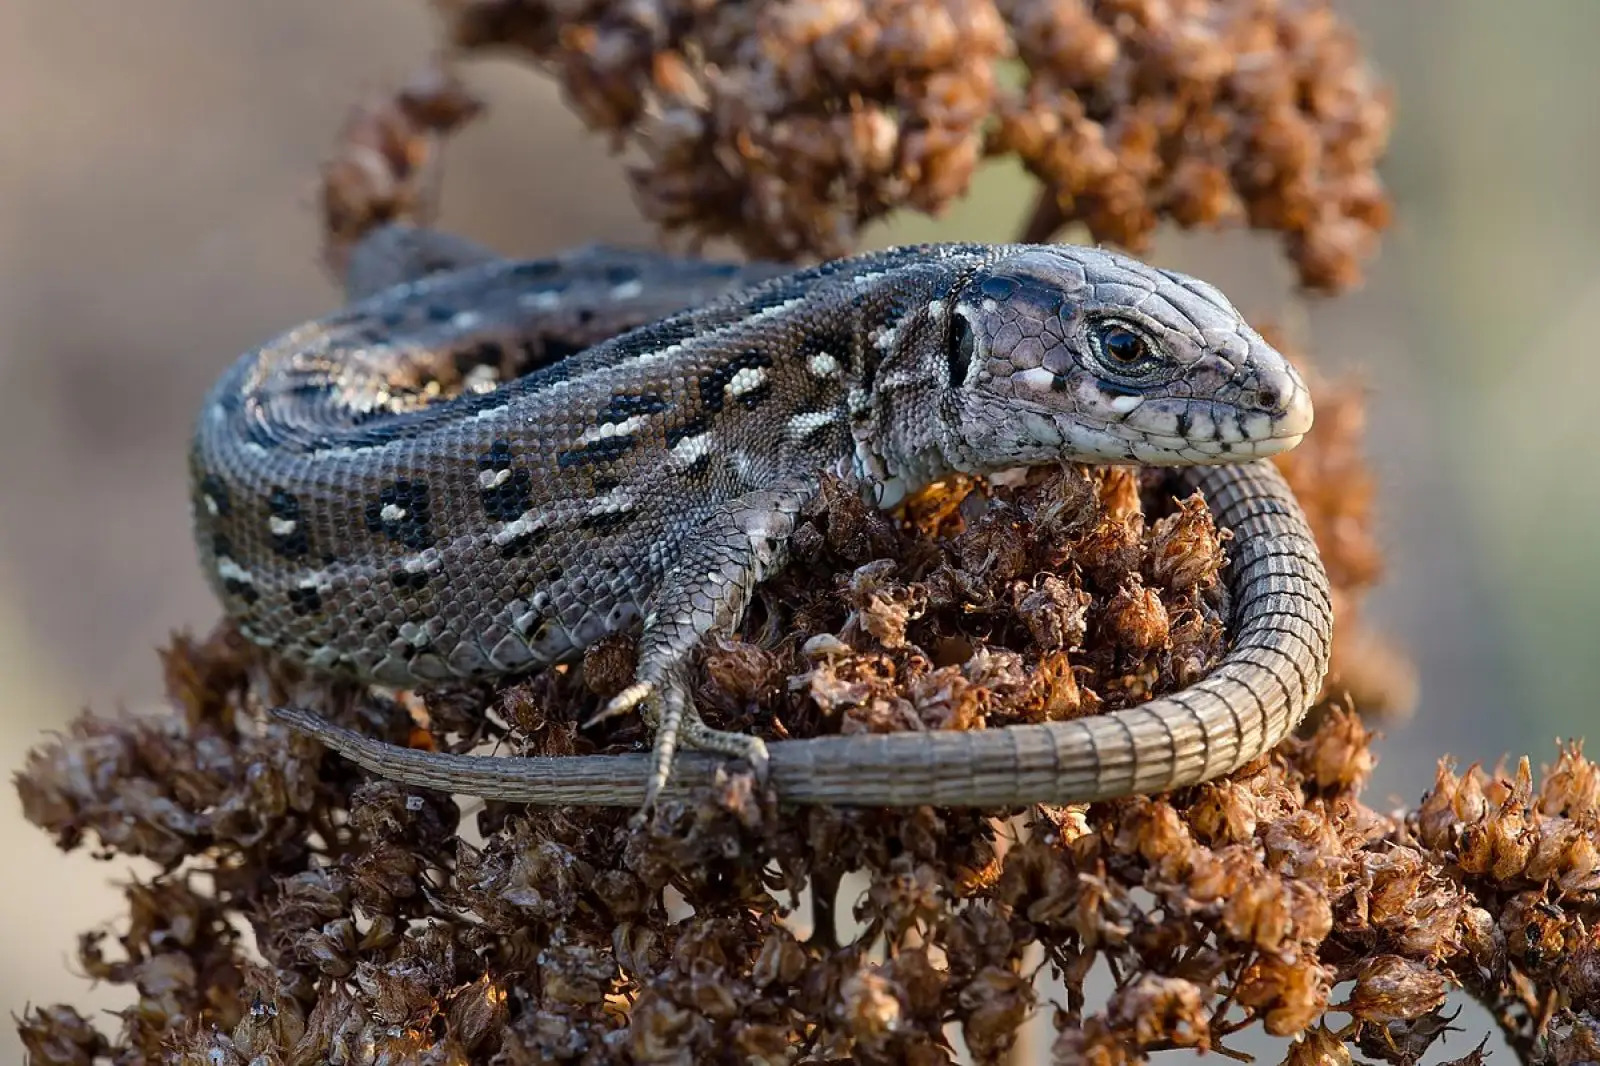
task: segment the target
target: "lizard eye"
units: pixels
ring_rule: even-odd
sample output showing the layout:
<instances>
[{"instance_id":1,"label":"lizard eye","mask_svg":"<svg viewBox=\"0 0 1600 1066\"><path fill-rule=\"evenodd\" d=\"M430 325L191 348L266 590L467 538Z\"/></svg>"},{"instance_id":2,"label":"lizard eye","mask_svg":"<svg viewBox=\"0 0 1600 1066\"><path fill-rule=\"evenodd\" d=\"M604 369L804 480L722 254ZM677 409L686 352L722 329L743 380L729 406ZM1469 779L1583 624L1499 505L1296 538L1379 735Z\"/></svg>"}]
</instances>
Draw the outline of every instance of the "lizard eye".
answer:
<instances>
[{"instance_id":1,"label":"lizard eye","mask_svg":"<svg viewBox=\"0 0 1600 1066\"><path fill-rule=\"evenodd\" d=\"M1113 372L1134 373L1147 369L1152 359L1152 350L1148 341L1142 333L1123 323L1112 321L1101 325L1093 332L1093 342L1104 365Z\"/></svg>"},{"instance_id":2,"label":"lizard eye","mask_svg":"<svg viewBox=\"0 0 1600 1066\"><path fill-rule=\"evenodd\" d=\"M953 321L948 342L949 384L953 387L958 387L965 382L975 350L975 339L971 325L965 316L959 313L951 316Z\"/></svg>"}]
</instances>

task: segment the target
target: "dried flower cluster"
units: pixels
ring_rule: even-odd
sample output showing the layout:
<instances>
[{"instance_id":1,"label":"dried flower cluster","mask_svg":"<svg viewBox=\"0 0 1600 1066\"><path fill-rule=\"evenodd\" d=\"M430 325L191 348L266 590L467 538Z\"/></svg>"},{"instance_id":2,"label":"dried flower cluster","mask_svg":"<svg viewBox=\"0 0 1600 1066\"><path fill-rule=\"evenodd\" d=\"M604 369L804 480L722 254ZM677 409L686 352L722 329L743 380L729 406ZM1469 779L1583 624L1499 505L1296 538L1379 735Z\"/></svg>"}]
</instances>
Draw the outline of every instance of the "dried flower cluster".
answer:
<instances>
[{"instance_id":1,"label":"dried flower cluster","mask_svg":"<svg viewBox=\"0 0 1600 1066\"><path fill-rule=\"evenodd\" d=\"M480 114L484 106L453 74L432 66L418 73L392 94L378 94L353 108L341 131L333 157L323 167L321 187L325 264L335 277L343 277L351 248L371 228L396 220L427 220L436 209L441 139Z\"/></svg>"},{"instance_id":2,"label":"dried flower cluster","mask_svg":"<svg viewBox=\"0 0 1600 1066\"><path fill-rule=\"evenodd\" d=\"M831 0L817 3L718 4L695 0L433 0L462 51L508 50L554 73L583 121L637 151L633 187L647 217L667 230L736 240L750 255L785 260L843 254L863 226L903 207L934 214L963 195L984 158L1013 155L1041 182L1040 206L1027 238L1042 241L1069 222L1083 222L1094 239L1142 250L1160 218L1186 227L1238 223L1281 232L1306 286L1331 292L1352 285L1388 221L1388 202L1374 167L1389 138L1390 107L1351 34L1323 0Z\"/></svg>"}]
</instances>

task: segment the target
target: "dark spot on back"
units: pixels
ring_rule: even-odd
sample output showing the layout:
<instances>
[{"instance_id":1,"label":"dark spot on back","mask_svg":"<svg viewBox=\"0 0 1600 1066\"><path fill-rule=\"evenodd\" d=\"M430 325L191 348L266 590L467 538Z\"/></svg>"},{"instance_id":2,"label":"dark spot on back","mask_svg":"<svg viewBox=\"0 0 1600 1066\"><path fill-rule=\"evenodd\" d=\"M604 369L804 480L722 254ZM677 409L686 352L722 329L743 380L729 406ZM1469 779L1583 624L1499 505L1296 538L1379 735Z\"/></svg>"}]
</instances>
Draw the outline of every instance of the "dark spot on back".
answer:
<instances>
[{"instance_id":1,"label":"dark spot on back","mask_svg":"<svg viewBox=\"0 0 1600 1066\"><path fill-rule=\"evenodd\" d=\"M747 409L754 409L770 398L772 390L770 382L763 382L758 386L743 393L737 397L738 402Z\"/></svg>"},{"instance_id":2,"label":"dark spot on back","mask_svg":"<svg viewBox=\"0 0 1600 1066\"><path fill-rule=\"evenodd\" d=\"M588 464L600 464L610 462L620 458L628 452L636 443L636 438L631 435L604 437L577 449L571 449L558 453L557 460L559 467L564 468Z\"/></svg>"},{"instance_id":3,"label":"dark spot on back","mask_svg":"<svg viewBox=\"0 0 1600 1066\"><path fill-rule=\"evenodd\" d=\"M216 514L220 517L228 517L231 513L231 498L226 485L220 478L213 474L205 474L200 481L201 492L212 501L216 509Z\"/></svg>"},{"instance_id":4,"label":"dark spot on back","mask_svg":"<svg viewBox=\"0 0 1600 1066\"><path fill-rule=\"evenodd\" d=\"M766 368L772 365L772 357L760 350L748 350L735 356L727 362L708 371L700 381L699 388L702 409L714 412L721 411L725 404L725 389L739 371L746 369Z\"/></svg>"},{"instance_id":5,"label":"dark spot on back","mask_svg":"<svg viewBox=\"0 0 1600 1066\"><path fill-rule=\"evenodd\" d=\"M1193 425L1192 415L1186 406L1176 415L1176 425L1177 435L1184 438L1189 438Z\"/></svg>"},{"instance_id":6,"label":"dark spot on back","mask_svg":"<svg viewBox=\"0 0 1600 1066\"><path fill-rule=\"evenodd\" d=\"M253 584L233 578L227 578L222 581L225 592L239 599L245 603L252 605L259 601L260 594Z\"/></svg>"},{"instance_id":7,"label":"dark spot on back","mask_svg":"<svg viewBox=\"0 0 1600 1066\"><path fill-rule=\"evenodd\" d=\"M603 421L621 421L634 415L653 415L665 411L668 405L666 401L660 394L647 392L634 394L618 394L613 396L601 416Z\"/></svg>"},{"instance_id":8,"label":"dark spot on back","mask_svg":"<svg viewBox=\"0 0 1600 1066\"><path fill-rule=\"evenodd\" d=\"M610 265L605 268L604 275L608 284L619 285L638 280L639 276L638 270L632 267L621 265Z\"/></svg>"},{"instance_id":9,"label":"dark spot on back","mask_svg":"<svg viewBox=\"0 0 1600 1066\"><path fill-rule=\"evenodd\" d=\"M374 533L380 533L414 550L421 550L434 545L436 539L431 527L430 501L426 482L420 480L400 479L382 490L377 497L368 501L365 514L367 528ZM385 508L397 508L401 513L393 517L384 517Z\"/></svg>"},{"instance_id":10,"label":"dark spot on back","mask_svg":"<svg viewBox=\"0 0 1600 1066\"><path fill-rule=\"evenodd\" d=\"M532 475L527 469L513 469L510 443L504 439L493 441L489 449L478 457L477 464L480 471L498 472L510 470L510 475L497 484L487 488L479 487L482 505L487 516L498 521L513 521L532 507Z\"/></svg>"},{"instance_id":11,"label":"dark spot on back","mask_svg":"<svg viewBox=\"0 0 1600 1066\"><path fill-rule=\"evenodd\" d=\"M535 528L520 534L497 546L501 556L508 558L518 558L530 555L549 539L549 530L544 528Z\"/></svg>"},{"instance_id":12,"label":"dark spot on back","mask_svg":"<svg viewBox=\"0 0 1600 1066\"><path fill-rule=\"evenodd\" d=\"M839 365L842 372L848 373L853 366L853 362L850 344L843 338L807 334L800 343L797 349L797 357L801 363L808 363L811 358L824 354L832 356Z\"/></svg>"},{"instance_id":13,"label":"dark spot on back","mask_svg":"<svg viewBox=\"0 0 1600 1066\"><path fill-rule=\"evenodd\" d=\"M389 581L396 589L416 591L423 589L427 586L429 578L426 571L413 571L405 569L394 569L389 574Z\"/></svg>"},{"instance_id":14,"label":"dark spot on back","mask_svg":"<svg viewBox=\"0 0 1600 1066\"><path fill-rule=\"evenodd\" d=\"M684 469L684 475L688 478L698 479L705 476L711 467L712 457L709 453L701 453Z\"/></svg>"},{"instance_id":15,"label":"dark spot on back","mask_svg":"<svg viewBox=\"0 0 1600 1066\"><path fill-rule=\"evenodd\" d=\"M286 593L289 606L296 614L304 616L316 613L322 609L322 601L318 590L313 588L290 587Z\"/></svg>"},{"instance_id":16,"label":"dark spot on back","mask_svg":"<svg viewBox=\"0 0 1600 1066\"><path fill-rule=\"evenodd\" d=\"M595 474L591 480L591 488L594 494L599 495L607 493L619 487L623 481L619 478L604 474Z\"/></svg>"},{"instance_id":17,"label":"dark spot on back","mask_svg":"<svg viewBox=\"0 0 1600 1066\"><path fill-rule=\"evenodd\" d=\"M309 541L299 502L292 494L281 488L276 488L269 496L267 502L270 514L276 518L293 523L293 527L287 534L271 533L271 540L275 551L287 558L301 558L309 552Z\"/></svg>"}]
</instances>

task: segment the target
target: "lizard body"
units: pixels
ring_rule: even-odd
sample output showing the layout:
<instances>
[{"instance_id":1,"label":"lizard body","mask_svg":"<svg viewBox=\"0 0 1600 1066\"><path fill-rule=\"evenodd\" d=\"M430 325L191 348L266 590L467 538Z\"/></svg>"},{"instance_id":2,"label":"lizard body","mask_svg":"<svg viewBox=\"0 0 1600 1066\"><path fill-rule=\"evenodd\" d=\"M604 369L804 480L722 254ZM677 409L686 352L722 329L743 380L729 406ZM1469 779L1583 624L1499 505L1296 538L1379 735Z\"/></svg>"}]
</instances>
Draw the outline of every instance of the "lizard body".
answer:
<instances>
[{"instance_id":1,"label":"lizard body","mask_svg":"<svg viewBox=\"0 0 1600 1066\"><path fill-rule=\"evenodd\" d=\"M1301 379L1211 285L1102 250L1059 246L947 244L894 249L798 270L767 264L734 265L592 246L543 261L504 261L456 239L394 227L369 240L353 260L349 307L245 354L213 389L198 420L190 461L196 541L209 581L246 636L315 671L396 686L502 678L573 658L597 638L643 624L635 682L604 713L640 708L657 733L650 757L474 761L383 746L291 709L277 713L378 772L418 783L530 802L650 803L668 783L677 743L768 766L761 740L708 730L688 703L682 670L702 638L737 624L757 583L783 565L796 517L828 471L855 479L873 502L888 507L940 477L1070 460L1188 466L1234 541L1235 646L1211 677L1166 699L1095 719L967 733L825 738L773 745L771 771L783 799L872 803L1064 801L1173 787L1228 771L1274 745L1302 716L1326 672L1330 620L1325 576L1293 496L1260 457L1294 446L1311 425L1311 403ZM705 778L707 759L680 759L674 788Z\"/></svg>"}]
</instances>

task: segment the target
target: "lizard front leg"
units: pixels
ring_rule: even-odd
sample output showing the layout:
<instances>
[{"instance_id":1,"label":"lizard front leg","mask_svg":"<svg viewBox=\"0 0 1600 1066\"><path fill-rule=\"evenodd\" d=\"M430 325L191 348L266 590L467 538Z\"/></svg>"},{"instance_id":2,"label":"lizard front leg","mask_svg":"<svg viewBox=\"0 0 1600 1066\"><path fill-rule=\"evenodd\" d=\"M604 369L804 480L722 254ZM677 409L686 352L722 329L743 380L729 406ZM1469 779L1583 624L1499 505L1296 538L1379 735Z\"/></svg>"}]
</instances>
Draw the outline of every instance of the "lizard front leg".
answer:
<instances>
[{"instance_id":1,"label":"lizard front leg","mask_svg":"<svg viewBox=\"0 0 1600 1066\"><path fill-rule=\"evenodd\" d=\"M709 634L730 632L742 619L757 585L783 566L800 509L818 491L815 479L799 478L774 488L753 491L722 504L685 540L678 563L666 573L645 617L635 681L610 701L589 724L638 708L654 732L651 770L643 807L648 812L667 781L678 746L747 759L763 779L767 762L766 746L759 737L709 729L701 719L689 695L688 668L692 653Z\"/></svg>"}]
</instances>

